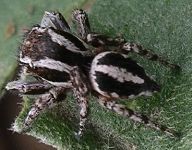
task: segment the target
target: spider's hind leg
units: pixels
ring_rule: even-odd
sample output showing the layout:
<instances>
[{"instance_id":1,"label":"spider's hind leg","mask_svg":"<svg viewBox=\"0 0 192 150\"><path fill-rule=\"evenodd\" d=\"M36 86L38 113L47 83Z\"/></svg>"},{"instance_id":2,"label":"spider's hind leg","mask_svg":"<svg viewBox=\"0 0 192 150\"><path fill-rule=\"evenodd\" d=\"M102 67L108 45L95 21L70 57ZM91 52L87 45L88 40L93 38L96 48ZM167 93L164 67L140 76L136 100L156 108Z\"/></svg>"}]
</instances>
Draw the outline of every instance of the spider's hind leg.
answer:
<instances>
[{"instance_id":1,"label":"spider's hind leg","mask_svg":"<svg viewBox=\"0 0 192 150\"><path fill-rule=\"evenodd\" d=\"M143 46L133 43L129 43L127 42L125 43L121 46L122 53L123 52L127 53L125 52L131 52L139 54L139 55L144 57L152 61L157 61L165 66L166 66L172 69L180 70L180 67L178 65L170 63L169 61L159 56L151 51L144 48L143 47Z\"/></svg>"},{"instance_id":2,"label":"spider's hind leg","mask_svg":"<svg viewBox=\"0 0 192 150\"><path fill-rule=\"evenodd\" d=\"M132 52L144 57L152 61L156 61L162 64L167 67L171 68L172 69L180 70L180 68L178 65L171 63L167 60L149 50L146 49L142 46L138 44L126 42L124 38L118 37L112 38L108 36L101 34L94 33L90 33L86 35L88 36L87 37L86 42L92 45L93 46L101 49L101 51L105 51L106 47L112 49L110 48L115 47L111 50L113 51L120 52L120 53L127 54L130 52Z\"/></svg>"},{"instance_id":3,"label":"spider's hind leg","mask_svg":"<svg viewBox=\"0 0 192 150\"><path fill-rule=\"evenodd\" d=\"M106 108L120 115L128 118L138 123L142 123L146 126L147 126L156 130L159 130L171 136L172 136L176 137L180 135L179 134L173 130L163 125L161 125L152 121L145 115L138 113L137 113L121 104L118 104L116 101L107 99L107 98L101 96L98 100L101 105Z\"/></svg>"},{"instance_id":4,"label":"spider's hind leg","mask_svg":"<svg viewBox=\"0 0 192 150\"><path fill-rule=\"evenodd\" d=\"M171 68L172 69L180 70L180 68L178 65L171 63L167 60L149 50L146 49L142 46L138 44L126 42L125 39L119 37L113 38L101 34L91 33L87 35L87 42L95 47L101 47L99 48L108 47L115 47L111 50L114 51L119 52L125 54L129 54L127 53L132 52L144 57L152 61L156 61L162 64L167 67ZM104 49L105 51L105 48Z\"/></svg>"},{"instance_id":5,"label":"spider's hind leg","mask_svg":"<svg viewBox=\"0 0 192 150\"><path fill-rule=\"evenodd\" d=\"M120 47L124 42L125 44L125 39L124 39L121 37L115 37L113 38L106 35L101 34L97 33L89 33L87 36L87 43L88 43L95 47L115 47L119 48L117 47L121 48Z\"/></svg>"}]
</instances>

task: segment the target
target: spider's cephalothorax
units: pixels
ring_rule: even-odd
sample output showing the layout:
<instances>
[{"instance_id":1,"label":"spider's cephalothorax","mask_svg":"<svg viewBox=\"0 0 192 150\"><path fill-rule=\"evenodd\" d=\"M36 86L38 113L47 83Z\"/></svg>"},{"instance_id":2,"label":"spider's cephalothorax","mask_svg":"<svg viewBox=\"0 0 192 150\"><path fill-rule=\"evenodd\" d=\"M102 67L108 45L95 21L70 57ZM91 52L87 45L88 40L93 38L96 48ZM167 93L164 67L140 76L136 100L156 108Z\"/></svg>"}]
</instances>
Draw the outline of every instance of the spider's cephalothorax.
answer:
<instances>
[{"instance_id":1,"label":"spider's cephalothorax","mask_svg":"<svg viewBox=\"0 0 192 150\"><path fill-rule=\"evenodd\" d=\"M160 90L160 86L154 81L146 75L144 69L133 60L126 55L130 52L134 52L151 60L158 61L164 65L174 69L180 69L177 65L172 64L162 58L139 45L127 42L123 39L119 38L111 38L104 35L91 32L87 14L82 10L74 10L72 17L78 29L76 35L72 34L69 26L61 14L54 12L46 12L40 24L41 25L34 26L26 35L20 47L20 55L19 62L22 67L22 72L20 80L8 83L6 87L9 90L17 90L24 94L41 94L37 99L26 117L24 124L24 129L28 128L36 117L47 108L60 101L65 98L66 93L71 90L80 107L80 127L77 135L82 136L88 112L88 94L91 93L96 97L98 101L102 106L128 118L136 122L140 122L150 127L164 132L171 135L176 135L176 132L164 126L150 120L147 116L137 113L123 105L117 103L118 99L125 98L129 99L139 96L149 96ZM37 82L32 82L28 83L22 80L22 75L29 75L34 76L38 79Z\"/></svg>"}]
</instances>

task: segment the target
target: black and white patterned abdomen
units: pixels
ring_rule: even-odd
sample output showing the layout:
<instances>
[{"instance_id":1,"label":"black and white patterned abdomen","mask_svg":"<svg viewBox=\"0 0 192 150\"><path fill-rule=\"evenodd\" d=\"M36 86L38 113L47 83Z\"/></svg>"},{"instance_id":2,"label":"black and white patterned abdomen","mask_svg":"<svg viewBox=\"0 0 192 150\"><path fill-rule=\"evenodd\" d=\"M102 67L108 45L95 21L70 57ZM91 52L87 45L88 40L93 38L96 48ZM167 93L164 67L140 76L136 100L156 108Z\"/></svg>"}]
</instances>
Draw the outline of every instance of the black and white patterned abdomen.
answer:
<instances>
[{"instance_id":1,"label":"black and white patterned abdomen","mask_svg":"<svg viewBox=\"0 0 192 150\"><path fill-rule=\"evenodd\" d=\"M124 55L113 52L104 52L97 55L92 62L90 73L90 79L94 90L104 96L111 98L132 98L136 96L144 95L149 96L154 92L159 91L160 89L159 85L149 78L146 74L143 68L136 63L136 62L129 58L124 57Z\"/></svg>"}]
</instances>

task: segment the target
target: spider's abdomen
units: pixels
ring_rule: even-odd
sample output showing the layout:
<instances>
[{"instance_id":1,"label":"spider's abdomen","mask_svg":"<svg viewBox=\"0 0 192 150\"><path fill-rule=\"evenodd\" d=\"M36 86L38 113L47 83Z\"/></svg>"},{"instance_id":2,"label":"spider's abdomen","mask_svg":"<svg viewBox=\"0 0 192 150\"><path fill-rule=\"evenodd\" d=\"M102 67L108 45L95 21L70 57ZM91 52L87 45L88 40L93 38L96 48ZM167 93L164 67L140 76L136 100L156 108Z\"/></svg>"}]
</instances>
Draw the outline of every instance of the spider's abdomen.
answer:
<instances>
[{"instance_id":1,"label":"spider's abdomen","mask_svg":"<svg viewBox=\"0 0 192 150\"><path fill-rule=\"evenodd\" d=\"M136 96L144 95L148 96L152 94L152 93L160 90L160 89L159 85L149 78L146 74L143 68L136 63L136 62L129 58L127 58L120 54L112 52L105 52L98 54L94 59L91 66L90 75L91 82L93 87L96 91L104 96L111 98L132 98Z\"/></svg>"}]
</instances>

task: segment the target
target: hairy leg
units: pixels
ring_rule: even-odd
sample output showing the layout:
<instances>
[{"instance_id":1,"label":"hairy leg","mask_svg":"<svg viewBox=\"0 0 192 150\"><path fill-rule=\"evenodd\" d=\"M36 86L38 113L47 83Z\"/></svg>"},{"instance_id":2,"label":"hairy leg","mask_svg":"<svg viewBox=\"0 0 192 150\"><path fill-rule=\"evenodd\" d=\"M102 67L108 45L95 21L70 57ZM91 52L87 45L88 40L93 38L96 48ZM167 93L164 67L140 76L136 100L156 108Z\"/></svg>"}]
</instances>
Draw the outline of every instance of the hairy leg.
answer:
<instances>
[{"instance_id":1,"label":"hairy leg","mask_svg":"<svg viewBox=\"0 0 192 150\"><path fill-rule=\"evenodd\" d=\"M87 43L88 43L95 47L111 47L113 46L118 47L122 45L124 42L125 44L125 40L123 38L119 37L112 38L108 36L102 34L94 33L89 33L87 36L87 41L86 39Z\"/></svg>"},{"instance_id":2,"label":"hairy leg","mask_svg":"<svg viewBox=\"0 0 192 150\"><path fill-rule=\"evenodd\" d=\"M74 67L71 71L71 80L73 88L73 92L74 96L78 103L80 108L80 117L79 130L77 134L76 135L78 139L83 135L84 127L85 129L85 124L87 119L88 111L88 98L87 100L88 88L86 82L84 79L82 74L79 68L78 67Z\"/></svg>"},{"instance_id":3,"label":"hairy leg","mask_svg":"<svg viewBox=\"0 0 192 150\"><path fill-rule=\"evenodd\" d=\"M6 85L6 89L9 90L16 90L21 93L24 94L32 94L32 95L36 94L40 94L44 93L54 87L54 86L46 82L26 82L19 80L10 82Z\"/></svg>"},{"instance_id":4,"label":"hairy leg","mask_svg":"<svg viewBox=\"0 0 192 150\"><path fill-rule=\"evenodd\" d=\"M159 56L151 51L144 48L140 45L134 43L130 43L126 42L128 43L123 44L121 48L123 51L124 52L131 52L139 54L139 55L144 57L148 59L153 61L157 61L165 66L169 67L170 68L179 70L181 68L178 65L170 63L168 60L166 60L163 58Z\"/></svg>"},{"instance_id":5,"label":"hairy leg","mask_svg":"<svg viewBox=\"0 0 192 150\"><path fill-rule=\"evenodd\" d=\"M43 94L36 99L35 103L30 110L24 122L23 132L24 131L25 131L30 127L33 122L37 117L39 115L45 111L47 109L52 107L56 103L60 101L65 99L66 89L64 88L58 87L56 87L49 90L49 92Z\"/></svg>"},{"instance_id":6,"label":"hairy leg","mask_svg":"<svg viewBox=\"0 0 192 150\"><path fill-rule=\"evenodd\" d=\"M87 42L96 47L100 48L102 52L102 50L106 50L105 46L107 49L111 49L113 47L112 51L116 51L125 54L129 54L127 53L132 52L144 57L152 61L156 61L167 67L172 68L170 69L175 69L179 70L180 68L178 65L170 63L169 61L165 59L160 56L159 56L151 51L144 48L143 47L143 46L133 43L126 42L123 38L118 38L120 37L115 38L111 38L107 36L101 34L97 34L91 33L87 35Z\"/></svg>"},{"instance_id":7,"label":"hairy leg","mask_svg":"<svg viewBox=\"0 0 192 150\"><path fill-rule=\"evenodd\" d=\"M169 61L159 56L151 51L144 48L140 45L133 43L129 43L125 41L126 40L120 37L112 38L108 36L101 34L91 32L88 16L85 11L84 11L80 9L77 9L73 11L72 18L75 23L77 27L77 32L81 39L82 38L86 43L90 44L95 47L99 49L94 49L94 53L97 53L105 51L112 47L115 47L114 51L117 51L123 53L133 52L138 54L148 59L153 61L157 61L162 64L170 68L180 70L180 68L178 65L170 63Z\"/></svg>"},{"instance_id":8,"label":"hairy leg","mask_svg":"<svg viewBox=\"0 0 192 150\"><path fill-rule=\"evenodd\" d=\"M171 129L163 125L161 125L152 121L146 116L142 114L137 113L130 109L125 107L124 105L116 103L116 101L112 100L108 100L108 99L104 97L100 97L98 100L101 105L106 108L113 111L114 112L125 117L127 117L132 120L139 123L142 123L147 126L154 129L159 130L169 135L174 136L174 137L179 135L178 133Z\"/></svg>"}]
</instances>

